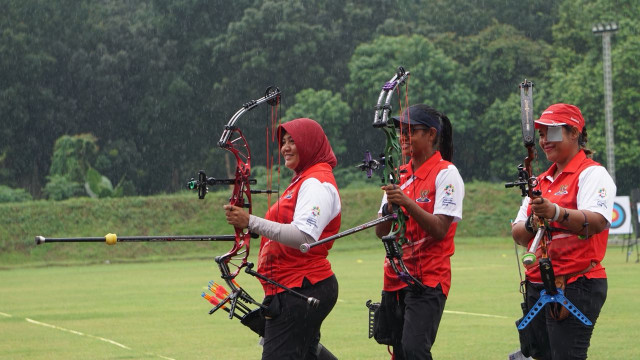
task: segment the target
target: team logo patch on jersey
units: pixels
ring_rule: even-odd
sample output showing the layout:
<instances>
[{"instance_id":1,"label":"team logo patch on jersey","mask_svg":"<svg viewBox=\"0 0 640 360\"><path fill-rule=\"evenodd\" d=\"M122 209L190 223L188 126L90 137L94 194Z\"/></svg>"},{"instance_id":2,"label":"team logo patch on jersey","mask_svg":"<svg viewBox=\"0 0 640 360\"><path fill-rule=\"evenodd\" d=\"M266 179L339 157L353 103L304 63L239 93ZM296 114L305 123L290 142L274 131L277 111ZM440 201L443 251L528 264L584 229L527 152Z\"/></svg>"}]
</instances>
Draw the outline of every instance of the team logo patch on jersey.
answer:
<instances>
[{"instance_id":1,"label":"team logo patch on jersey","mask_svg":"<svg viewBox=\"0 0 640 360\"><path fill-rule=\"evenodd\" d=\"M607 194L606 193L606 189L604 188L602 188L598 190L598 194L600 198L606 198Z\"/></svg>"},{"instance_id":2,"label":"team logo patch on jersey","mask_svg":"<svg viewBox=\"0 0 640 360\"><path fill-rule=\"evenodd\" d=\"M315 217L319 216L320 214L320 208L317 206L313 206L313 208L311 210L312 215Z\"/></svg>"},{"instance_id":3,"label":"team logo patch on jersey","mask_svg":"<svg viewBox=\"0 0 640 360\"><path fill-rule=\"evenodd\" d=\"M451 183L444 188L445 195L447 196L451 196L455 191L454 187Z\"/></svg>"},{"instance_id":4,"label":"team logo patch on jersey","mask_svg":"<svg viewBox=\"0 0 640 360\"><path fill-rule=\"evenodd\" d=\"M317 218L320 214L320 210L319 206L313 206L311 210L311 216L308 217L306 221L307 224L316 228L317 228Z\"/></svg>"},{"instance_id":5,"label":"team logo patch on jersey","mask_svg":"<svg viewBox=\"0 0 640 360\"><path fill-rule=\"evenodd\" d=\"M416 202L421 203L427 203L431 201L428 197L429 191L430 190L424 190L420 192L420 197L416 199Z\"/></svg>"},{"instance_id":6,"label":"team logo patch on jersey","mask_svg":"<svg viewBox=\"0 0 640 360\"><path fill-rule=\"evenodd\" d=\"M568 194L568 189L567 191L568 186L566 185L561 185L559 189L554 195L558 196L559 195L564 195Z\"/></svg>"},{"instance_id":7,"label":"team logo patch on jersey","mask_svg":"<svg viewBox=\"0 0 640 360\"><path fill-rule=\"evenodd\" d=\"M285 199L291 199L293 197L293 193L290 189L289 191L287 191L283 197Z\"/></svg>"},{"instance_id":8,"label":"team logo patch on jersey","mask_svg":"<svg viewBox=\"0 0 640 360\"><path fill-rule=\"evenodd\" d=\"M598 190L598 194L600 198L600 199L597 200L597 204L598 206L607 209L606 200L600 200L602 199L606 199L607 196L605 188L600 188L602 189Z\"/></svg>"}]
</instances>

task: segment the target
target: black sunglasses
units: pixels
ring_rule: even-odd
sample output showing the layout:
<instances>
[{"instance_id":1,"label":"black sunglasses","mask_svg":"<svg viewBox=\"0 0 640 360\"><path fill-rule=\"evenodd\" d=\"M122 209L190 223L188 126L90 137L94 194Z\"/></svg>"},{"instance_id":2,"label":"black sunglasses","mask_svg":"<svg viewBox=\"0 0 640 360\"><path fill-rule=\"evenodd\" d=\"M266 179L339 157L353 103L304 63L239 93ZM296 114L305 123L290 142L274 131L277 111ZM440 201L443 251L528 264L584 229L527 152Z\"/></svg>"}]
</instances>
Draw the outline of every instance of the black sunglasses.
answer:
<instances>
[{"instance_id":1,"label":"black sunglasses","mask_svg":"<svg viewBox=\"0 0 640 360\"><path fill-rule=\"evenodd\" d=\"M407 125L400 128L396 128L396 131L397 135L402 136L413 136L417 130L427 130L431 129L429 127L421 126L411 126Z\"/></svg>"}]
</instances>

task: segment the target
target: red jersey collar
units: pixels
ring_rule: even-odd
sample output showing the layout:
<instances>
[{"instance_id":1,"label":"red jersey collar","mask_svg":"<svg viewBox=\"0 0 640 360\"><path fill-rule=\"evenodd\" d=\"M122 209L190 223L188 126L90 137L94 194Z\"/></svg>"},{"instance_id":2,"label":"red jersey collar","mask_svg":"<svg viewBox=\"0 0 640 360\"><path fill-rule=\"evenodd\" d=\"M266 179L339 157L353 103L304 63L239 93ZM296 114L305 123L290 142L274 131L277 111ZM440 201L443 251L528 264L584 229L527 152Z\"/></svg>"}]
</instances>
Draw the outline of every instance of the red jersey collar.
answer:
<instances>
[{"instance_id":1,"label":"red jersey collar","mask_svg":"<svg viewBox=\"0 0 640 360\"><path fill-rule=\"evenodd\" d=\"M407 167L409 174L416 177L420 179L425 179L429 173L436 164L442 160L441 152L435 151L433 155L423 163L417 171L413 172L412 160L408 163Z\"/></svg>"},{"instance_id":2,"label":"red jersey collar","mask_svg":"<svg viewBox=\"0 0 640 360\"><path fill-rule=\"evenodd\" d=\"M577 171L581 163L586 159L586 155L583 150L580 150L570 161L561 173L573 173ZM551 167L547 171L542 174L543 177L552 176L556 173L557 168L557 164L553 163Z\"/></svg>"}]
</instances>

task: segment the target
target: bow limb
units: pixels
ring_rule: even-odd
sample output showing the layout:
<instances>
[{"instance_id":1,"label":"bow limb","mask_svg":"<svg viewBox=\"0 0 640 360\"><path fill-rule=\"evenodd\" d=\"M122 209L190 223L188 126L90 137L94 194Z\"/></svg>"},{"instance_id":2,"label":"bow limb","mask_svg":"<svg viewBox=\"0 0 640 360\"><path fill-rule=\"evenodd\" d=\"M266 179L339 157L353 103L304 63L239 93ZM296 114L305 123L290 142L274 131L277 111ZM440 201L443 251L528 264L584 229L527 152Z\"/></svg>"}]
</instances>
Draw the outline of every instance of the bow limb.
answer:
<instances>
[{"instance_id":1,"label":"bow limb","mask_svg":"<svg viewBox=\"0 0 640 360\"><path fill-rule=\"evenodd\" d=\"M251 154L249 145L241 130L236 124L241 116L261 104L266 103L271 106L275 106L279 104L281 93L277 87L269 87L263 97L244 104L231 118L225 126L218 145L222 148L232 153L236 161L235 178L233 182L234 187L229 201L230 205L248 209L249 213L252 214L251 187ZM237 276L242 268L247 266L249 253L251 235L243 229L235 227L235 241L233 247L225 254L216 258L224 278L233 290L236 286L231 280ZM229 264L235 265L236 270L232 272L229 268ZM236 264L231 261L240 261Z\"/></svg>"}]
</instances>

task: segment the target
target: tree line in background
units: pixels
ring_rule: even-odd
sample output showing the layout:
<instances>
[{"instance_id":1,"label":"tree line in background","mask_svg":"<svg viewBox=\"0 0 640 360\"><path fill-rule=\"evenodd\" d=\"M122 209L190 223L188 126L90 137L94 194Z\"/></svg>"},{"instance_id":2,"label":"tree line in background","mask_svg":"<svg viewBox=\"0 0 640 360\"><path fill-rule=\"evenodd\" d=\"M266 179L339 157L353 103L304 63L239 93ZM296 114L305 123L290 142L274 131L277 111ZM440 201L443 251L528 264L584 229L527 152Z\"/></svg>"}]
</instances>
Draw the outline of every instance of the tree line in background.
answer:
<instances>
[{"instance_id":1,"label":"tree line in background","mask_svg":"<svg viewBox=\"0 0 640 360\"><path fill-rule=\"evenodd\" d=\"M534 111L537 116L551 103L564 102L579 105L587 122L590 147L596 151L595 159L606 166L601 37L591 34L592 24L616 20L620 29L612 38L616 175L620 195L638 186L640 170L640 128L633 125L640 111L640 2L629 0L553 0L511 1L498 0L398 1L376 0L130 0L6 0L0 7L0 198L65 198L87 192L95 196L142 195L177 191L202 168L211 176L227 177L230 159L216 146L224 125L240 105L263 96L267 86L276 85L282 90L281 118L311 117L323 124L339 160L337 175L342 185L364 178L353 166L361 161L364 151L382 152L383 138L371 125L378 91L400 65L411 72L408 88L409 103L427 103L448 114L454 128L455 160L465 180L512 181L525 153L521 143L518 83L527 78L535 83ZM264 126L268 126L269 110L265 106L243 117L240 124L253 150L253 164L266 164ZM537 173L546 168L545 160L540 160Z\"/></svg>"}]
</instances>

